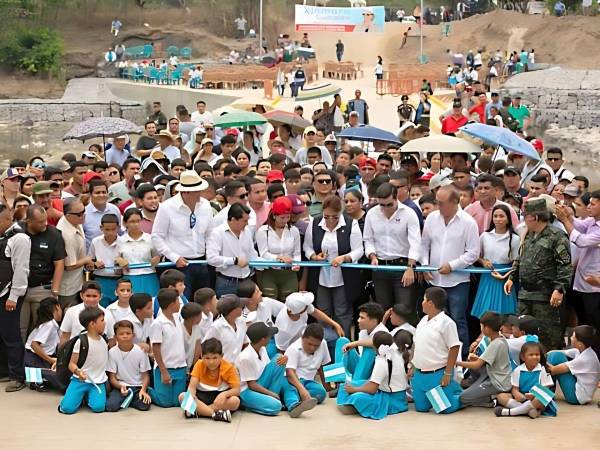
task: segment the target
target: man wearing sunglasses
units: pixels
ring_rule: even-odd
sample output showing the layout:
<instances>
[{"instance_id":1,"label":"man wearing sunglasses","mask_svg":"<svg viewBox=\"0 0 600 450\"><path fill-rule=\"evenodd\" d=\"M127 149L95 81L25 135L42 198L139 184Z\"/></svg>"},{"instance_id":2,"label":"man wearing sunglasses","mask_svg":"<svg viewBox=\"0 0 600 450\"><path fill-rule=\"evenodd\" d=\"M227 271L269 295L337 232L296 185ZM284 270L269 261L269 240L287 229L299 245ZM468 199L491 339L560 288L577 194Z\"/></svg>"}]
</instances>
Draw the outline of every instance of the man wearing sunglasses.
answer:
<instances>
[{"instance_id":1,"label":"man wearing sunglasses","mask_svg":"<svg viewBox=\"0 0 600 450\"><path fill-rule=\"evenodd\" d=\"M326 197L332 193L333 189L333 178L329 170L315 174L313 184L314 193L311 196L311 203L309 207L309 214L313 217L319 216L322 212L322 204Z\"/></svg>"},{"instance_id":2,"label":"man wearing sunglasses","mask_svg":"<svg viewBox=\"0 0 600 450\"><path fill-rule=\"evenodd\" d=\"M552 168L554 177L553 184L557 184L561 182L566 186L574 179L575 174L570 171L564 167L563 153L561 149L557 147L552 147L547 150L546 163Z\"/></svg>"},{"instance_id":3,"label":"man wearing sunglasses","mask_svg":"<svg viewBox=\"0 0 600 450\"><path fill-rule=\"evenodd\" d=\"M224 188L224 194L228 205L220 211L213 219L213 226L216 227L226 222L228 217L229 210L233 204L240 204L244 206L248 206L248 191L245 184L241 181L233 180L227 183ZM257 220L255 211L250 207L248 226L253 236L256 229Z\"/></svg>"}]
</instances>

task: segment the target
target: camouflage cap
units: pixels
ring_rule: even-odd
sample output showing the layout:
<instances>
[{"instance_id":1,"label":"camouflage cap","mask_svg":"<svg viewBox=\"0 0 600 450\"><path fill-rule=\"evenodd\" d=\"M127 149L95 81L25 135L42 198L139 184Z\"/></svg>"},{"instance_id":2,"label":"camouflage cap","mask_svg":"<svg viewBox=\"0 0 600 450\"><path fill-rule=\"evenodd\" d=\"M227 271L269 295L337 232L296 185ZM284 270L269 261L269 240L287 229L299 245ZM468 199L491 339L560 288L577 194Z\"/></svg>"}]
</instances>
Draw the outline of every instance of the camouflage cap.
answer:
<instances>
[{"instance_id":1,"label":"camouflage cap","mask_svg":"<svg viewBox=\"0 0 600 450\"><path fill-rule=\"evenodd\" d=\"M548 213L555 214L556 210L556 200L552 197L546 194L539 195L541 196L530 199L525 202L524 208L525 214Z\"/></svg>"}]
</instances>

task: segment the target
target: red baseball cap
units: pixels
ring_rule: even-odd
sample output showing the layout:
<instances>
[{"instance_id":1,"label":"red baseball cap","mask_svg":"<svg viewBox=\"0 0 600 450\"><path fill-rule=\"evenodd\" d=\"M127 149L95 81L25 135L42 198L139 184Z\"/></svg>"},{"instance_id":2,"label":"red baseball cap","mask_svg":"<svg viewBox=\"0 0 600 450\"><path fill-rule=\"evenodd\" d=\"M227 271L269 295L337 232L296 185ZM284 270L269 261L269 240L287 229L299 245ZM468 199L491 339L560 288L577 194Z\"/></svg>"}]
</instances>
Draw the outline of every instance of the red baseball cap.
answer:
<instances>
[{"instance_id":1,"label":"red baseball cap","mask_svg":"<svg viewBox=\"0 0 600 450\"><path fill-rule=\"evenodd\" d=\"M88 184L91 180L96 179L102 180L102 176L99 174L93 171L88 171L83 177L83 184Z\"/></svg>"},{"instance_id":2,"label":"red baseball cap","mask_svg":"<svg viewBox=\"0 0 600 450\"><path fill-rule=\"evenodd\" d=\"M239 130L236 128L228 128L225 132L226 135L231 135L237 137L239 134Z\"/></svg>"},{"instance_id":3,"label":"red baseball cap","mask_svg":"<svg viewBox=\"0 0 600 450\"><path fill-rule=\"evenodd\" d=\"M290 199L285 196L281 196L274 200L271 205L271 212L275 215L286 215L292 213L292 203Z\"/></svg>"},{"instance_id":4,"label":"red baseball cap","mask_svg":"<svg viewBox=\"0 0 600 450\"><path fill-rule=\"evenodd\" d=\"M274 169L273 169L268 172L266 179L267 183L270 183L276 181L283 182L284 180L284 176L282 171Z\"/></svg>"},{"instance_id":5,"label":"red baseball cap","mask_svg":"<svg viewBox=\"0 0 600 450\"><path fill-rule=\"evenodd\" d=\"M371 168L376 168L376 160L372 158L368 157L362 157L359 161L359 168L361 169L367 165L373 167Z\"/></svg>"}]
</instances>

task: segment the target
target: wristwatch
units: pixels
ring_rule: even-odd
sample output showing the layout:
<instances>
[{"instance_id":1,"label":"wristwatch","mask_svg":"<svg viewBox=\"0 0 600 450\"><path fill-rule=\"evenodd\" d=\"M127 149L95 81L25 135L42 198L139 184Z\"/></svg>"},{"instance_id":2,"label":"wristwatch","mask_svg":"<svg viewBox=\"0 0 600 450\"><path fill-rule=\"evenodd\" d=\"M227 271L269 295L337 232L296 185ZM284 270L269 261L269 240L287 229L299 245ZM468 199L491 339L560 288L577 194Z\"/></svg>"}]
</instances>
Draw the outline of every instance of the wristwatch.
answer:
<instances>
[{"instance_id":1,"label":"wristwatch","mask_svg":"<svg viewBox=\"0 0 600 450\"><path fill-rule=\"evenodd\" d=\"M234 257L234 265L237 265L238 263L238 257Z\"/></svg>"}]
</instances>

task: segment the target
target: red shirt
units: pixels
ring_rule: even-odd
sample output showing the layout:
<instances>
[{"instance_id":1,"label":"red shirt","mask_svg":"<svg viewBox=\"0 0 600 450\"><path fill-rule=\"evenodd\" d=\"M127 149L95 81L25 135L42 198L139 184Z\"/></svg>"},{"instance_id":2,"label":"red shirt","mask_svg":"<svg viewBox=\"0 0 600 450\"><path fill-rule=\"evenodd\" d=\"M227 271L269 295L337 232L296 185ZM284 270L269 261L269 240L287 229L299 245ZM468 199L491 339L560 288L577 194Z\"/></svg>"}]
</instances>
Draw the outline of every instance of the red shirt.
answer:
<instances>
[{"instance_id":1,"label":"red shirt","mask_svg":"<svg viewBox=\"0 0 600 450\"><path fill-rule=\"evenodd\" d=\"M443 119L442 126L441 130L442 134L456 133L460 127L464 126L468 121L467 117L461 114L460 117L456 118L452 115L450 115Z\"/></svg>"},{"instance_id":2,"label":"red shirt","mask_svg":"<svg viewBox=\"0 0 600 450\"><path fill-rule=\"evenodd\" d=\"M469 114L477 113L479 115L480 121L481 123L486 124L485 109L486 104L480 102L480 103L473 107L469 110Z\"/></svg>"}]
</instances>

